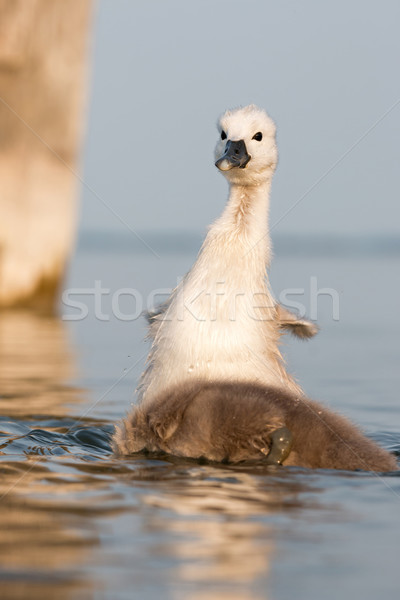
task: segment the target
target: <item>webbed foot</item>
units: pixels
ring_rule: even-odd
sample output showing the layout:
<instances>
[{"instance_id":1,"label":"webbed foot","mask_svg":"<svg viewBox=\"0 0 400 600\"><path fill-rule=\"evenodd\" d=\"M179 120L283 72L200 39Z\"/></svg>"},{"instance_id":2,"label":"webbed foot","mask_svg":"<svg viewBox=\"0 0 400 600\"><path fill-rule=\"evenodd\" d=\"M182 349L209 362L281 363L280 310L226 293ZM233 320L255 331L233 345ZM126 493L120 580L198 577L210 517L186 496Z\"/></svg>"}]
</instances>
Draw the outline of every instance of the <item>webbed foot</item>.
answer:
<instances>
[{"instance_id":1,"label":"webbed foot","mask_svg":"<svg viewBox=\"0 0 400 600\"><path fill-rule=\"evenodd\" d=\"M270 437L272 442L271 447L266 459L266 463L269 464L279 465L283 463L285 459L289 456L292 446L292 435L289 429L285 427L281 427L273 432Z\"/></svg>"}]
</instances>

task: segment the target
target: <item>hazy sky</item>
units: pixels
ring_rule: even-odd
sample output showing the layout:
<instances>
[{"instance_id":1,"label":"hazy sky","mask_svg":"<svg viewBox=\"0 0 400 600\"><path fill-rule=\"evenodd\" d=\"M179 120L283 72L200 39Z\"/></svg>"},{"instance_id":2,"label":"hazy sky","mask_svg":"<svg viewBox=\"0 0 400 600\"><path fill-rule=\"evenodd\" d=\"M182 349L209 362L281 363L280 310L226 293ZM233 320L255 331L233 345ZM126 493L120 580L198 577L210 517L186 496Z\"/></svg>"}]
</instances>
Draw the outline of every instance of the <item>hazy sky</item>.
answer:
<instances>
[{"instance_id":1,"label":"hazy sky","mask_svg":"<svg viewBox=\"0 0 400 600\"><path fill-rule=\"evenodd\" d=\"M400 147L400 3L396 0L281 1L263 0L145 0L99 0L95 17L93 63L89 120L84 156L84 181L129 227L138 230L203 230L221 211L227 196L227 185L213 164L213 149L217 136L215 120L226 108L253 102L265 108L277 123L280 159L272 190L271 224L275 233L370 232L400 233L399 153ZM82 190L81 227L85 229L126 231L125 227L87 187Z\"/></svg>"}]
</instances>

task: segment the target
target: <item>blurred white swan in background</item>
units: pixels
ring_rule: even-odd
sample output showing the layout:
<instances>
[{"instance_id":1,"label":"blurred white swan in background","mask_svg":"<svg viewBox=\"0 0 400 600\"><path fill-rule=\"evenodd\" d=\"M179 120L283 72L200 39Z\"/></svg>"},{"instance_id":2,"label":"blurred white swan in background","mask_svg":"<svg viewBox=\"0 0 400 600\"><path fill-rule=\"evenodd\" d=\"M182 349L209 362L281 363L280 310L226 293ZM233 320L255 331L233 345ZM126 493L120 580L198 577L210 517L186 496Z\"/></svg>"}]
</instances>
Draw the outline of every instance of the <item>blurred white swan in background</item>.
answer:
<instances>
[{"instance_id":1,"label":"blurred white swan in background","mask_svg":"<svg viewBox=\"0 0 400 600\"><path fill-rule=\"evenodd\" d=\"M78 160L83 128L83 111L85 104L88 39L92 1L84 0L70 4L62 0L26 2L22 0L7 1L0 0L0 129L1 133L0 152L0 307L20 305L53 305L75 237L78 188Z\"/></svg>"}]
</instances>

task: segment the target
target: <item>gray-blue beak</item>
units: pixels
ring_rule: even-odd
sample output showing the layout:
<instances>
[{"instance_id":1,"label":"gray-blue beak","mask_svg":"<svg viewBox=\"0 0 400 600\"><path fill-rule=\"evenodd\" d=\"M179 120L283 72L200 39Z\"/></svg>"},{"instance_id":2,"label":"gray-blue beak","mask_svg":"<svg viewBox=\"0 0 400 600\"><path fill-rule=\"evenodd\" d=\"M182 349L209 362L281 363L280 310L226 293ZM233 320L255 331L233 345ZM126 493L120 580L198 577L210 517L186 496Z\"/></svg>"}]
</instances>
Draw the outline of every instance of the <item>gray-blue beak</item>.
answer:
<instances>
[{"instance_id":1,"label":"gray-blue beak","mask_svg":"<svg viewBox=\"0 0 400 600\"><path fill-rule=\"evenodd\" d=\"M236 167L245 168L249 161L250 161L251 157L247 152L246 146L244 140L234 141L228 140L226 144L225 151L222 157L216 161L215 166L222 171L226 171Z\"/></svg>"}]
</instances>

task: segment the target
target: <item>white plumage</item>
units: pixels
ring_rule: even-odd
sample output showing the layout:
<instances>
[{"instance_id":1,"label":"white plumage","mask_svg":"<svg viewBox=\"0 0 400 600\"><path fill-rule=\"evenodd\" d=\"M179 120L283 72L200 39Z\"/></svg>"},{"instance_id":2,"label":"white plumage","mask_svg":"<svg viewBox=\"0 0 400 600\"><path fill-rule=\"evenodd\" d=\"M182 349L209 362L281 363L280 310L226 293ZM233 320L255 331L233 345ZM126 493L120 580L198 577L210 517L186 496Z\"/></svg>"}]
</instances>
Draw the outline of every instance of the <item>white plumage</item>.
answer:
<instances>
[{"instance_id":1,"label":"white plumage","mask_svg":"<svg viewBox=\"0 0 400 600\"><path fill-rule=\"evenodd\" d=\"M280 335L276 304L270 289L266 271L271 253L268 226L269 196L272 177L277 163L274 123L264 111L253 105L227 112L220 118L218 126L221 135L215 150L215 159L219 160L226 150L226 140L243 140L251 159L245 167L222 171L230 183L229 199L224 211L210 229L194 265L173 293L164 311L153 317L152 329L153 341L146 369L140 384L139 401L147 403L170 386L192 379L253 382L286 387L298 393L299 388L285 370L278 348L278 340ZM258 132L262 134L262 140L253 139Z\"/></svg>"}]
</instances>

